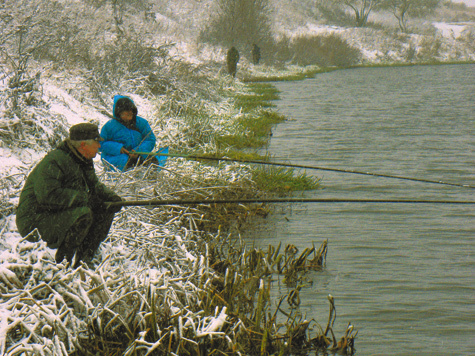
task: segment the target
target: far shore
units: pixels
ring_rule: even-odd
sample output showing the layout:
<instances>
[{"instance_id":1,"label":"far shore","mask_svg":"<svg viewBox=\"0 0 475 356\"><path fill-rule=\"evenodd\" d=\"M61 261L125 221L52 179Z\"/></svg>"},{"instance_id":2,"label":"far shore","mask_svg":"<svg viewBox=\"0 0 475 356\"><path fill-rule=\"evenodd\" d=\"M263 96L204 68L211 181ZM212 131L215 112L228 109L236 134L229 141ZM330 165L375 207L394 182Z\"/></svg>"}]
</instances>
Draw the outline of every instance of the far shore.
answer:
<instances>
[{"instance_id":1,"label":"far shore","mask_svg":"<svg viewBox=\"0 0 475 356\"><path fill-rule=\"evenodd\" d=\"M309 78L313 78L318 74L341 70L355 69L360 68L373 68L396 67L423 66L457 65L475 64L475 60L467 60L463 61L441 61L419 62L409 62L411 63L403 62L381 63L363 63L355 65L343 67L321 67L315 68L315 66L299 67L300 71L282 71L268 76L264 76L249 74L248 73L244 74L241 80L245 83L263 82L292 81L303 80Z\"/></svg>"}]
</instances>

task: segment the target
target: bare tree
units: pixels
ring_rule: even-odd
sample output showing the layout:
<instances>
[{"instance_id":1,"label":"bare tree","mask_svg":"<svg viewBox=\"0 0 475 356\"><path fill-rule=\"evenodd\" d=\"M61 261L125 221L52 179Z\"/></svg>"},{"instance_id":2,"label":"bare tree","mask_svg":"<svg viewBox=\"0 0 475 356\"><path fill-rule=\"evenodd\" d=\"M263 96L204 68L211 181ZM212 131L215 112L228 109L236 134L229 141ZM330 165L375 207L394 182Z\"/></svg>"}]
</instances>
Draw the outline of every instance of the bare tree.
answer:
<instances>
[{"instance_id":1,"label":"bare tree","mask_svg":"<svg viewBox=\"0 0 475 356\"><path fill-rule=\"evenodd\" d=\"M383 0L382 7L390 10L394 15L397 18L400 29L403 32L407 32L407 20L408 16L422 16L433 11L439 4L441 0Z\"/></svg>"},{"instance_id":2,"label":"bare tree","mask_svg":"<svg viewBox=\"0 0 475 356\"><path fill-rule=\"evenodd\" d=\"M0 33L0 53L8 65L10 70L9 87L14 88L21 86L24 81L28 79L28 62L34 54L54 42L56 38L55 33L57 29L53 20L51 22L51 13L55 13L54 5L48 10L40 1L30 0L17 1L11 0L3 1L0 11L0 28L2 29Z\"/></svg>"},{"instance_id":3,"label":"bare tree","mask_svg":"<svg viewBox=\"0 0 475 356\"><path fill-rule=\"evenodd\" d=\"M356 27L364 27L367 23L370 12L378 8L384 0L333 0L333 2L339 5L350 9L354 13L355 17Z\"/></svg>"},{"instance_id":4,"label":"bare tree","mask_svg":"<svg viewBox=\"0 0 475 356\"><path fill-rule=\"evenodd\" d=\"M269 15L270 11L269 4L269 0L216 0L214 11L210 16L210 20L208 26L202 31L201 35L202 39L220 44L225 46L242 45L250 47L253 43L258 43L269 42L272 36Z\"/></svg>"},{"instance_id":5,"label":"bare tree","mask_svg":"<svg viewBox=\"0 0 475 356\"><path fill-rule=\"evenodd\" d=\"M7 101L13 110L19 110L21 103L30 105L36 102L34 92L39 81L40 73L32 74L29 69L31 59L41 55L46 49L56 43L60 29L57 22L62 9L61 4L46 4L38 0L5 0L1 2L0 11L0 57L5 65L5 76L8 80L9 91L7 95Z\"/></svg>"},{"instance_id":6,"label":"bare tree","mask_svg":"<svg viewBox=\"0 0 475 356\"><path fill-rule=\"evenodd\" d=\"M124 16L128 10L133 9L132 13L137 13L142 10L145 18L149 18L151 9L153 7L149 0L87 0L86 2L98 8L104 7L110 4L112 8L112 15L114 20L115 30L117 35L120 40L126 35L124 27Z\"/></svg>"}]
</instances>

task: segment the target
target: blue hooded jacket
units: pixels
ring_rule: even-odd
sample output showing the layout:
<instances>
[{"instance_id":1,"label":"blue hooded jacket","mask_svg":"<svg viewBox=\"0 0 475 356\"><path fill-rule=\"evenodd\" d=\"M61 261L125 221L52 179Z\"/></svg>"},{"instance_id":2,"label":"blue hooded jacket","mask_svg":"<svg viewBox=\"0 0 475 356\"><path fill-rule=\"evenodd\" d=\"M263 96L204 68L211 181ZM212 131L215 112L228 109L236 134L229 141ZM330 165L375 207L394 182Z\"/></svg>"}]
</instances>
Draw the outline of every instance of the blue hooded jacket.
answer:
<instances>
[{"instance_id":1,"label":"blue hooded jacket","mask_svg":"<svg viewBox=\"0 0 475 356\"><path fill-rule=\"evenodd\" d=\"M113 113L113 119L109 120L102 128L101 133L101 137L105 140L101 142L101 158L117 168L118 170L123 171L129 157L126 153L120 153L122 147L129 151L146 152L152 152L156 143L156 138L148 122L141 117L137 116L137 109L132 99L128 97L120 95L114 96ZM120 101L126 104L127 110L131 109L134 113L134 118L131 123L126 123L120 119L117 105L117 101L122 98L129 99ZM143 159L147 159L147 155L141 155Z\"/></svg>"}]
</instances>

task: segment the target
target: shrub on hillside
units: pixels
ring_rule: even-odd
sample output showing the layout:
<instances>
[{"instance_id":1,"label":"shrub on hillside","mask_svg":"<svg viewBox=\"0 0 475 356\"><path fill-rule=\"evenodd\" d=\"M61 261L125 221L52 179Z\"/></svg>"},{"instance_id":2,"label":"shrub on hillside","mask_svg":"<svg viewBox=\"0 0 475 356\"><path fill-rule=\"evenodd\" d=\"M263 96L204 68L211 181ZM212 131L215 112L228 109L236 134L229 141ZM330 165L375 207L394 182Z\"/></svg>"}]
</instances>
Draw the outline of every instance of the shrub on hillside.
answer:
<instances>
[{"instance_id":1,"label":"shrub on hillside","mask_svg":"<svg viewBox=\"0 0 475 356\"><path fill-rule=\"evenodd\" d=\"M437 38L426 37L422 39L419 45L419 50L417 54L418 60L424 62L429 62L436 61L440 54L440 50L442 45L441 39Z\"/></svg>"},{"instance_id":2,"label":"shrub on hillside","mask_svg":"<svg viewBox=\"0 0 475 356\"><path fill-rule=\"evenodd\" d=\"M101 81L106 85L119 85L119 82L125 79L142 73L147 74L155 67L157 58L163 56L167 56L167 51L159 47L155 47L144 45L138 36L128 36L125 38L115 43L106 45L93 52L89 52L88 58L84 60L86 67L103 76Z\"/></svg>"},{"instance_id":3,"label":"shrub on hillside","mask_svg":"<svg viewBox=\"0 0 475 356\"><path fill-rule=\"evenodd\" d=\"M286 36L282 36L279 40L275 41L271 44L269 48L265 49L266 53L273 54L267 57L273 58L269 62L278 63L289 62L293 58L292 45L291 46L292 39Z\"/></svg>"},{"instance_id":4,"label":"shrub on hillside","mask_svg":"<svg viewBox=\"0 0 475 356\"><path fill-rule=\"evenodd\" d=\"M472 52L473 53L475 53L475 30L472 26L472 28L469 28L465 29L457 39L457 41L458 41L468 48L468 50Z\"/></svg>"},{"instance_id":5,"label":"shrub on hillside","mask_svg":"<svg viewBox=\"0 0 475 356\"><path fill-rule=\"evenodd\" d=\"M354 65L360 61L361 55L360 50L349 45L347 41L335 34L319 36L300 36L293 39L283 38L275 44L276 59L282 61L287 61L293 64L304 66L307 65L317 65L323 67L335 66L344 67Z\"/></svg>"}]
</instances>

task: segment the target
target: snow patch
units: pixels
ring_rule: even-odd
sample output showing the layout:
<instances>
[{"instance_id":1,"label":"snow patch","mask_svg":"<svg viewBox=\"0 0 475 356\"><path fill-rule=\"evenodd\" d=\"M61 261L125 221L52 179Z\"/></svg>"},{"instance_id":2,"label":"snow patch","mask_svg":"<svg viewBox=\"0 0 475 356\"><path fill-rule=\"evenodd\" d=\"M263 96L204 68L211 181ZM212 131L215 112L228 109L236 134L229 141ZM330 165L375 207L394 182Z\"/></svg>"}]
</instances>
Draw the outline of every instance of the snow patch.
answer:
<instances>
[{"instance_id":1,"label":"snow patch","mask_svg":"<svg viewBox=\"0 0 475 356\"><path fill-rule=\"evenodd\" d=\"M11 150L7 149L9 150L0 147L0 162L3 169L1 171L9 169L7 168L21 167L25 167L25 166L22 161L18 158L12 155L12 154Z\"/></svg>"},{"instance_id":2,"label":"snow patch","mask_svg":"<svg viewBox=\"0 0 475 356\"><path fill-rule=\"evenodd\" d=\"M332 26L324 25L313 23L308 23L304 26L300 26L292 30L286 30L286 34L291 37L305 36L320 35L328 35L334 33L340 33L344 31L344 28L336 26Z\"/></svg>"},{"instance_id":3,"label":"snow patch","mask_svg":"<svg viewBox=\"0 0 475 356\"><path fill-rule=\"evenodd\" d=\"M45 83L43 84L44 96L43 100L50 102L49 111L53 114L60 115L64 117L69 125L72 126L79 123L86 122L104 122L104 116L91 109L90 103L83 104L66 91L51 84Z\"/></svg>"},{"instance_id":4,"label":"snow patch","mask_svg":"<svg viewBox=\"0 0 475 356\"><path fill-rule=\"evenodd\" d=\"M439 22L433 22L434 26L437 30L443 37L456 39L461 37L462 33L467 29L474 26L474 24L460 23L455 24L451 23Z\"/></svg>"}]
</instances>

